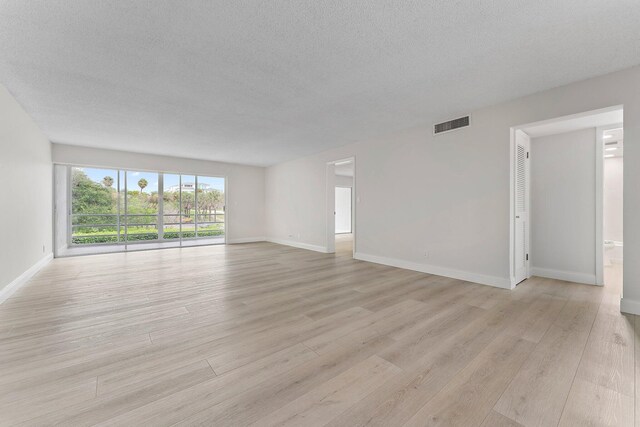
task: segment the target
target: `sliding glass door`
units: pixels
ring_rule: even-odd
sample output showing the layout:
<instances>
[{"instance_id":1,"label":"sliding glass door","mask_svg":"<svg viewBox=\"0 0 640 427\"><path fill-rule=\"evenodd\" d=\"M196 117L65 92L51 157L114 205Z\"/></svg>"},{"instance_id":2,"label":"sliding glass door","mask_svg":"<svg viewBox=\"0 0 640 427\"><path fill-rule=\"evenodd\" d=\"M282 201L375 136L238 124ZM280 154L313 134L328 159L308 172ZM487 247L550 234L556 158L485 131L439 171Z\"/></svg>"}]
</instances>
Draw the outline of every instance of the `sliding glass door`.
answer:
<instances>
[{"instance_id":1,"label":"sliding glass door","mask_svg":"<svg viewBox=\"0 0 640 427\"><path fill-rule=\"evenodd\" d=\"M128 245L148 243L155 243L157 247L225 243L225 179L220 177L78 167L68 167L70 178L70 218L68 242L70 247L97 245L123 245L125 250Z\"/></svg>"},{"instance_id":2,"label":"sliding glass door","mask_svg":"<svg viewBox=\"0 0 640 427\"><path fill-rule=\"evenodd\" d=\"M162 203L163 217L162 215L163 225L163 239L173 241L180 241L181 237L181 203L180 190L181 176L177 174L163 174L163 192Z\"/></svg>"},{"instance_id":3,"label":"sliding glass door","mask_svg":"<svg viewBox=\"0 0 640 427\"><path fill-rule=\"evenodd\" d=\"M71 198L69 198L71 203L70 215L69 238L70 244L77 245L115 243L120 242L120 214L119 175L117 170L71 167L70 172Z\"/></svg>"},{"instance_id":4,"label":"sliding glass door","mask_svg":"<svg viewBox=\"0 0 640 427\"><path fill-rule=\"evenodd\" d=\"M158 219L159 211L158 173L151 173L132 171L125 171L125 186L126 190L125 213L123 217L125 226L124 232L126 242L132 242L151 241L159 239Z\"/></svg>"},{"instance_id":5,"label":"sliding glass door","mask_svg":"<svg viewBox=\"0 0 640 427\"><path fill-rule=\"evenodd\" d=\"M198 190L196 193L195 210L196 228L196 238L218 237L224 235L224 179L211 177L197 176L197 182Z\"/></svg>"}]
</instances>

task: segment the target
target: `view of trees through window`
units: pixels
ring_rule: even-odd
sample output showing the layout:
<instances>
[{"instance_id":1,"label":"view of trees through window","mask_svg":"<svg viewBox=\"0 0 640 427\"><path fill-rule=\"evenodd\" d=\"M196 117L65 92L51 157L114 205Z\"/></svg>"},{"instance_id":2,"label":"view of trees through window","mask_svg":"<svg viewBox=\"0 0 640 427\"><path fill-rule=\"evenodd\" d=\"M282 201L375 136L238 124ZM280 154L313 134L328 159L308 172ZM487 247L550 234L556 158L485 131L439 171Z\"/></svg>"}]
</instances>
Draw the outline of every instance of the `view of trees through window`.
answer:
<instances>
[{"instance_id":1,"label":"view of trees through window","mask_svg":"<svg viewBox=\"0 0 640 427\"><path fill-rule=\"evenodd\" d=\"M91 244L127 243L147 241L173 241L181 239L194 239L220 237L224 236L225 211L224 178L189 175L170 174L90 168L71 167L71 243L76 245Z\"/></svg>"}]
</instances>

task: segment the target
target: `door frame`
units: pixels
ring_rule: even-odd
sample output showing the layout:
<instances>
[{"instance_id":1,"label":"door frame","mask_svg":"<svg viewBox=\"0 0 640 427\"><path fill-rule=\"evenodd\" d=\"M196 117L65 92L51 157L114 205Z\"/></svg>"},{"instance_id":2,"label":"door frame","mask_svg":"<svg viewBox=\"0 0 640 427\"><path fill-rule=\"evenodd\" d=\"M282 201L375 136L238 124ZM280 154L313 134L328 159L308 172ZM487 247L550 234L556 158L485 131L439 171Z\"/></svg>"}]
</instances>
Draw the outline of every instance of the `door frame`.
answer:
<instances>
[{"instance_id":1,"label":"door frame","mask_svg":"<svg viewBox=\"0 0 640 427\"><path fill-rule=\"evenodd\" d=\"M335 253L335 170L335 164L351 161L353 165L353 174L352 195L352 233L353 237L352 248L352 252L354 259L356 254L357 244L357 205L358 201L357 192L357 170L356 157L355 156L346 157L330 161L326 163L326 230L326 253Z\"/></svg>"},{"instance_id":2,"label":"door frame","mask_svg":"<svg viewBox=\"0 0 640 427\"><path fill-rule=\"evenodd\" d=\"M112 246L120 246L124 249L113 253L129 252L129 246L135 246L137 251L216 245L226 245L230 243L229 236L228 212L229 208L229 179L227 174L204 174L135 168L104 166L93 164L80 164L64 162L53 163L55 171L55 166L60 166L65 168L67 182L65 187L66 197L66 221L67 225L66 236L67 247L98 247L112 245L104 243L75 245L71 244L72 234L72 168L86 168L109 169L117 171L117 189L128 191L127 182L127 172L145 172L158 174L158 196L164 193L164 174L179 175L180 195L182 191L182 175L193 176L197 195L197 176L224 179L224 203L223 207L224 217L224 226L223 243L198 243L198 237L184 239L180 232L180 238L175 240L179 242L179 246L148 248L144 248L145 243L170 243L174 241L164 239L164 218L160 219L163 214L162 196L158 204L158 227L162 225L162 229L158 228L158 238L153 240L139 242L119 241ZM124 208L125 216L127 209L127 197L124 197ZM56 257L86 255L91 254L73 254L71 255L60 255ZM184 240L196 243L189 245L183 245ZM118 209L120 213L120 198L118 198ZM125 179L121 180L120 171ZM54 238L57 231L53 230ZM57 199L54 192L54 202Z\"/></svg>"},{"instance_id":3,"label":"door frame","mask_svg":"<svg viewBox=\"0 0 640 427\"><path fill-rule=\"evenodd\" d=\"M515 164L515 139L516 131L526 128L590 116L603 113L619 110L624 110L624 105L621 104L599 109L587 111L519 125L510 128L510 150L509 159L510 169L509 186L510 190L509 215L509 273L511 289L514 289L516 285L515 280ZM604 157L598 154L598 148L603 151L603 145L597 141L602 141L602 134L599 129L624 128L623 124L616 124L616 125L597 127L596 144L596 202L594 207L596 214L596 236L595 249L596 257L601 256L596 261L596 284L600 285L604 280L598 281L598 272L603 269L603 245L602 234L603 200L602 196L603 188L603 175Z\"/></svg>"}]
</instances>

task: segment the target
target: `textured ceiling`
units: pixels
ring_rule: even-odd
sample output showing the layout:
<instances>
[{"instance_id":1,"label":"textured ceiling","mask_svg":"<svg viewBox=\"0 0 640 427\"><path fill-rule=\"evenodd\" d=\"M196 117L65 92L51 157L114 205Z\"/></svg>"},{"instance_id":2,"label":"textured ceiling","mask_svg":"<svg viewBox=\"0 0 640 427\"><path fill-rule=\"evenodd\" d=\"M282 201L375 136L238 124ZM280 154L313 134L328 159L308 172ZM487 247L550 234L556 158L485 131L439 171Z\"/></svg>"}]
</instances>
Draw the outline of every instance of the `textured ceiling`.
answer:
<instances>
[{"instance_id":1,"label":"textured ceiling","mask_svg":"<svg viewBox=\"0 0 640 427\"><path fill-rule=\"evenodd\" d=\"M0 2L0 79L54 142L262 165L267 165L438 119L444 119L473 109L640 63L640 0L507 0L499 1L453 0L409 1L382 0L212 1L4 0Z\"/></svg>"}]
</instances>

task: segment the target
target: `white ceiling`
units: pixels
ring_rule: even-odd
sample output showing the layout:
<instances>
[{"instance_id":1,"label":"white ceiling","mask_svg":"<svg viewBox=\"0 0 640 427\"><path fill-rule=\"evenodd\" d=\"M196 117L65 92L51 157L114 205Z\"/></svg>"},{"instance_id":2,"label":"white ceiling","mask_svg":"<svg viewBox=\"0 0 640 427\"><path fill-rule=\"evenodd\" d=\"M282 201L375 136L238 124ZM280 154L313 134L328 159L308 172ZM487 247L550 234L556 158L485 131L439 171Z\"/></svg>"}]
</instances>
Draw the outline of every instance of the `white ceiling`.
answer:
<instances>
[{"instance_id":1,"label":"white ceiling","mask_svg":"<svg viewBox=\"0 0 640 427\"><path fill-rule=\"evenodd\" d=\"M205 1L135 1L3 0L0 4L0 79L54 142L262 165L268 165L374 136L452 116L512 98L635 65L640 63L640 2L636 0L514 0L480 2L476 0L395 0Z\"/></svg>"}]
</instances>

